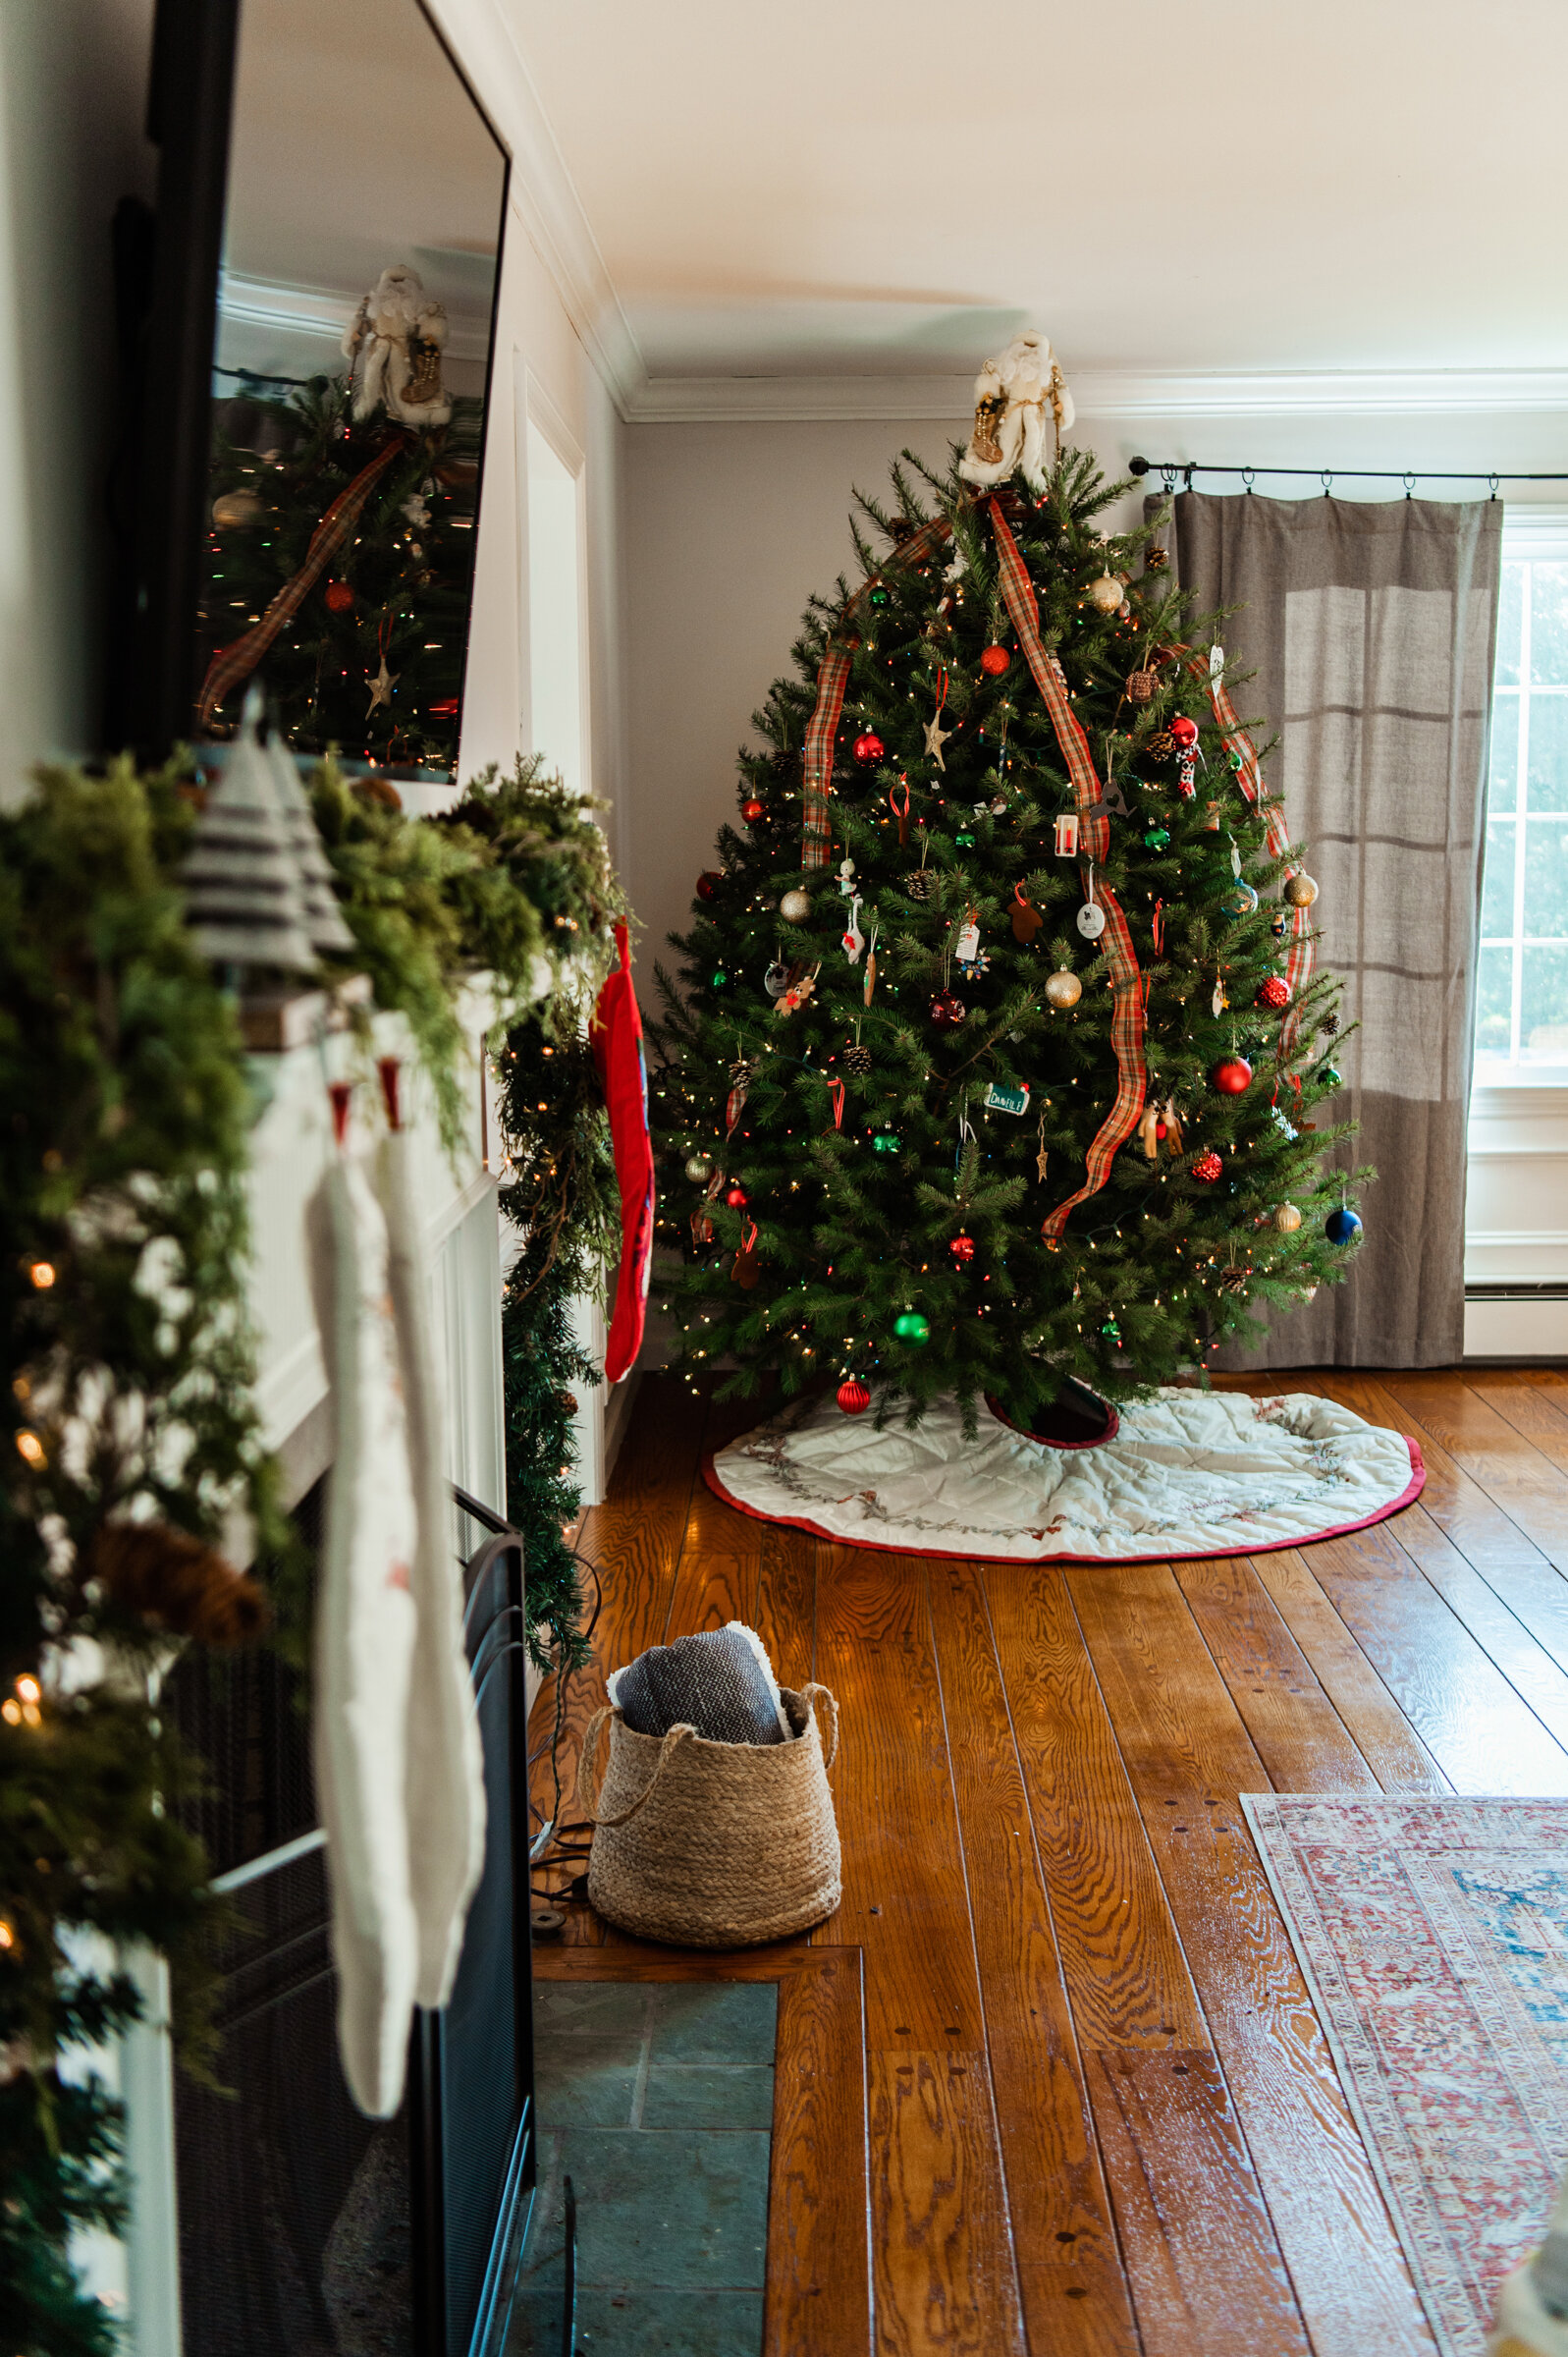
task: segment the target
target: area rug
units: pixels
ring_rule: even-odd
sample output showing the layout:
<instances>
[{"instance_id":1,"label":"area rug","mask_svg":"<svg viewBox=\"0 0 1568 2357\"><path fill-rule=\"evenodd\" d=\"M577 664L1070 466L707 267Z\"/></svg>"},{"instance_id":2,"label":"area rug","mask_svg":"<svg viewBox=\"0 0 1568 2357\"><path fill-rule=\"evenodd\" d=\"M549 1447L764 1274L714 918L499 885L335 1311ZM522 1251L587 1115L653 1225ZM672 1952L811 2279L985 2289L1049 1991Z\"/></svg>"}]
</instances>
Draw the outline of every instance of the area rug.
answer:
<instances>
[{"instance_id":1,"label":"area rug","mask_svg":"<svg viewBox=\"0 0 1568 2357\"><path fill-rule=\"evenodd\" d=\"M981 1409L979 1437L966 1442L955 1402L938 1403L913 1431L844 1415L831 1396L796 1402L706 1461L710 1487L742 1511L853 1546L1000 1562L1083 1561L1152 1562L1253 1554L1354 1531L1399 1510L1419 1494L1426 1475L1415 1440L1371 1424L1331 1400L1305 1394L1265 1398L1171 1387L1147 1403L1123 1408L1115 1437L1091 1450L1053 1448Z\"/></svg>"},{"instance_id":2,"label":"area rug","mask_svg":"<svg viewBox=\"0 0 1568 2357\"><path fill-rule=\"evenodd\" d=\"M1244 1808L1443 2357L1482 2357L1501 2276L1541 2238L1568 2151L1568 1802L1555 1800L1241 1794Z\"/></svg>"}]
</instances>

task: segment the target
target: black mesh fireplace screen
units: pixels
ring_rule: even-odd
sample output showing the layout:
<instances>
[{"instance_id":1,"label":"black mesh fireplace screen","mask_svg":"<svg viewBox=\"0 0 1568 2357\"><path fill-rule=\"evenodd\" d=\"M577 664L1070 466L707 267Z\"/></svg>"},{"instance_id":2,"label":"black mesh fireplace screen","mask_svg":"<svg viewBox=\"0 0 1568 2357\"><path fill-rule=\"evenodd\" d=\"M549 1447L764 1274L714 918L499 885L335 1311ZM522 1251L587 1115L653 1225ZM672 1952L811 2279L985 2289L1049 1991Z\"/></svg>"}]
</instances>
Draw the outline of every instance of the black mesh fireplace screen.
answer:
<instances>
[{"instance_id":1,"label":"black mesh fireplace screen","mask_svg":"<svg viewBox=\"0 0 1568 2357\"><path fill-rule=\"evenodd\" d=\"M488 1805L486 1856L452 2001L442 2013L416 2015L406 2105L392 2122L369 2122L354 2110L338 2066L324 1852L314 1829L305 1724L289 1673L265 1654L216 1668L181 1667L168 1701L220 1779L225 1801L204 1805L202 1831L244 1921L227 1955L214 2088L181 2077L176 2094L185 2357L492 2357L504 2335L513 2273L533 2185L531 2001L525 1796L525 1668L521 1540L466 1499L462 1507L491 1532L466 1566L465 1635L479 1711ZM314 1494L298 1517L313 1536Z\"/></svg>"}]
</instances>

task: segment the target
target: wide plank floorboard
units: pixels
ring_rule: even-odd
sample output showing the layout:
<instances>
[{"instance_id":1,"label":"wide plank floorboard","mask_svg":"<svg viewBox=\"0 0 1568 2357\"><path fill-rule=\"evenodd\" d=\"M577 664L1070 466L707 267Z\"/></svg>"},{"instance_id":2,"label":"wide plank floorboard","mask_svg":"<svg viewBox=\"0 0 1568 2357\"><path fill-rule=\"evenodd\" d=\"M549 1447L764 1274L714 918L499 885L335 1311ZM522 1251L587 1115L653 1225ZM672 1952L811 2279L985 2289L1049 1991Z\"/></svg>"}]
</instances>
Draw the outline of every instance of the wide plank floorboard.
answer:
<instances>
[{"instance_id":1,"label":"wide plank floorboard","mask_svg":"<svg viewBox=\"0 0 1568 2357\"><path fill-rule=\"evenodd\" d=\"M865 2175L817 2183L849 2130L806 2133L800 2109L822 2068L808 2043L796 2110L782 2111L790 2247L769 2255L775 2316L797 2356L993 2357L1429 2357L1433 2342L1237 1801L1243 1790L1568 1793L1568 1374L1536 1368L1221 1377L1249 1395L1317 1391L1419 1441L1429 1473L1423 1500L1392 1521L1331 1541L1246 1558L1129 1566L972 1564L839 1548L738 1514L705 1488L700 1460L765 1410L712 1401L670 1378L645 1378L610 1490L578 1542L605 1582L592 1670L569 1684L561 1751L569 1816L580 1736L612 1670L651 1644L739 1618L759 1630L784 1683L827 1682L842 1704L842 1747L832 1777L843 1849L842 1905L810 1938L748 1953L734 1969L787 1978L807 1956L854 1957L861 1990L856 2067L835 2054L845 2121L864 2117ZM723 1959L630 1944L573 1898L552 1975L723 1971ZM859 2202L867 2223L868 2308L826 2312L813 2286L840 2262L831 2236ZM550 1682L535 1705L532 1747L549 1735Z\"/></svg>"}]
</instances>

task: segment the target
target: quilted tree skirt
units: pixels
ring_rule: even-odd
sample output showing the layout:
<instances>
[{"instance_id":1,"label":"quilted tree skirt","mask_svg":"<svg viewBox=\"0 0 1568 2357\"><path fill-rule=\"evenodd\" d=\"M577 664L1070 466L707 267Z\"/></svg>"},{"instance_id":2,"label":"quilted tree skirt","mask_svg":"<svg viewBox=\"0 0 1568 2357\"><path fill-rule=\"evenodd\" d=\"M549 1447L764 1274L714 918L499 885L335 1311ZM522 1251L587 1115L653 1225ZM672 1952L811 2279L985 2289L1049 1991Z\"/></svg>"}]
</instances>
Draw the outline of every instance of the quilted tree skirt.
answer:
<instances>
[{"instance_id":1,"label":"quilted tree skirt","mask_svg":"<svg viewBox=\"0 0 1568 2357\"><path fill-rule=\"evenodd\" d=\"M940 1402L912 1433L896 1421L878 1431L873 1412L849 1418L830 1396L796 1403L708 1459L705 1476L718 1495L747 1513L842 1543L913 1554L1032 1562L1052 1560L1136 1562L1247 1555L1354 1531L1399 1510L1418 1496L1426 1476L1415 1441L1373 1425L1328 1399L1303 1394L1259 1399L1240 1394L1165 1388L1151 1402L1123 1409L1115 1435L1093 1449L1054 1447L1017 1431L982 1407L978 1439L966 1442L956 1405Z\"/></svg>"}]
</instances>

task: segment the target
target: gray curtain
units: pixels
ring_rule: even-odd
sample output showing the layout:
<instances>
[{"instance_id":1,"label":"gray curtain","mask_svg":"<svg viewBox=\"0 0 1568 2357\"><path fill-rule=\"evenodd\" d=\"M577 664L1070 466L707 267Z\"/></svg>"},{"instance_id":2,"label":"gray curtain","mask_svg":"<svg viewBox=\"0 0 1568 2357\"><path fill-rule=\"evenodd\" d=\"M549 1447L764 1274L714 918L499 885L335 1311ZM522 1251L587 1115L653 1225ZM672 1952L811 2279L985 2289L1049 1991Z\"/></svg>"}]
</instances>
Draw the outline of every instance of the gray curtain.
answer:
<instances>
[{"instance_id":1,"label":"gray curtain","mask_svg":"<svg viewBox=\"0 0 1568 2357\"><path fill-rule=\"evenodd\" d=\"M1317 1365L1416 1367L1453 1363L1463 1355L1463 1243L1467 1127L1487 753L1502 517L1500 503L1294 501L1180 494L1165 537L1176 576L1205 612L1237 607L1220 628L1228 665L1257 675L1231 693L1242 718L1258 715L1255 742L1278 737L1263 767L1321 890L1319 960L1344 977L1343 1017L1361 1024L1333 1055L1345 1086L1328 1110L1361 1125L1334 1158L1345 1167L1370 1162L1380 1177L1361 1205L1367 1233L1349 1279L1288 1314L1273 1312L1265 1343L1217 1355L1235 1370Z\"/></svg>"}]
</instances>

